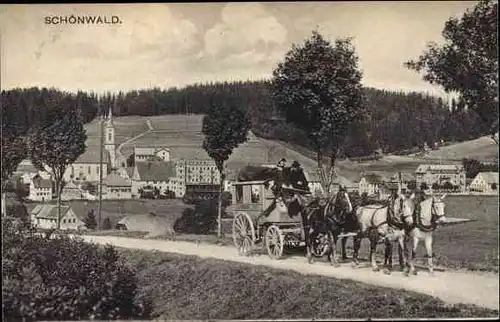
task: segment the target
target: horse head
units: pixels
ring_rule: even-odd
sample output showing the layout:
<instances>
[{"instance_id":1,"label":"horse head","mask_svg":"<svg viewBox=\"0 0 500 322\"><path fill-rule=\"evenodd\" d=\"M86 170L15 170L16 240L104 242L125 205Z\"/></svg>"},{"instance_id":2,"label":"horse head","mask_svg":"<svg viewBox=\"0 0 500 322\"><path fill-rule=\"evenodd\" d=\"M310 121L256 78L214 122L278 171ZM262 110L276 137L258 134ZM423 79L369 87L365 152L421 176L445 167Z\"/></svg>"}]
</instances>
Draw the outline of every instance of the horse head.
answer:
<instances>
[{"instance_id":1,"label":"horse head","mask_svg":"<svg viewBox=\"0 0 500 322\"><path fill-rule=\"evenodd\" d=\"M343 223L347 220L347 216L353 214L354 207L353 206L348 193L344 186L340 186L339 190L335 196L329 201L325 209L325 216L332 216L339 222Z\"/></svg>"},{"instance_id":2,"label":"horse head","mask_svg":"<svg viewBox=\"0 0 500 322\"><path fill-rule=\"evenodd\" d=\"M415 198L416 197L415 193L412 193L407 199L403 194L399 194L398 198L400 206L400 212L401 218L404 224L408 227L409 227L413 226L414 222L413 216L415 212L416 207Z\"/></svg>"},{"instance_id":3,"label":"horse head","mask_svg":"<svg viewBox=\"0 0 500 322\"><path fill-rule=\"evenodd\" d=\"M431 217L433 222L440 223L446 221L445 205L444 201L443 201L447 194L443 194L441 197L433 196L432 195L431 213Z\"/></svg>"}]
</instances>

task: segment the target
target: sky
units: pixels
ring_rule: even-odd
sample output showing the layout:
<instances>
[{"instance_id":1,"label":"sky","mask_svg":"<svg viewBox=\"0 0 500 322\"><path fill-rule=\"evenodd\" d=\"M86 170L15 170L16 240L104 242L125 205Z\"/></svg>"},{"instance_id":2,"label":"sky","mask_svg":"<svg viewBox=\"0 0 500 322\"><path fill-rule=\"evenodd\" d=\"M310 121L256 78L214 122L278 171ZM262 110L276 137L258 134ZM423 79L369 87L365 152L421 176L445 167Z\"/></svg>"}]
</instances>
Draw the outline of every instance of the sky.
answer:
<instances>
[{"instance_id":1,"label":"sky","mask_svg":"<svg viewBox=\"0 0 500 322\"><path fill-rule=\"evenodd\" d=\"M408 91L422 91L443 97L441 89L423 81L420 75L405 68L403 62L420 56L429 41L442 42L441 32L447 19L453 16L460 16L475 5L475 1L352 2L206 3L129 4L48 4L0 5L0 48L1 62L0 85L2 89L33 86L54 87L69 91L84 90L97 92L139 89L156 87L165 88L209 81L256 80L270 77L274 69L294 43L299 45L317 28L329 41L339 37L352 37L363 75L363 84L374 88ZM72 17L91 16L109 20L114 16L121 21L116 24L46 24L46 17Z\"/></svg>"}]
</instances>

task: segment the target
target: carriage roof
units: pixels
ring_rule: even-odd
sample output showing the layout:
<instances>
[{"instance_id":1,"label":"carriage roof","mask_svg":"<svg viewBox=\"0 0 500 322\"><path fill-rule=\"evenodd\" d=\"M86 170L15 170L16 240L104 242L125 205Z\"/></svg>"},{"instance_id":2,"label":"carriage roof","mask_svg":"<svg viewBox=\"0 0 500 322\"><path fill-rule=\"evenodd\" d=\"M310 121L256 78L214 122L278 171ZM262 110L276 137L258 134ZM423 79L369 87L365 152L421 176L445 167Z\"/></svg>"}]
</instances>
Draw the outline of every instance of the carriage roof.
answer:
<instances>
[{"instance_id":1,"label":"carriage roof","mask_svg":"<svg viewBox=\"0 0 500 322\"><path fill-rule=\"evenodd\" d=\"M256 181L236 181L231 184L235 185L263 185L269 180L260 180Z\"/></svg>"}]
</instances>

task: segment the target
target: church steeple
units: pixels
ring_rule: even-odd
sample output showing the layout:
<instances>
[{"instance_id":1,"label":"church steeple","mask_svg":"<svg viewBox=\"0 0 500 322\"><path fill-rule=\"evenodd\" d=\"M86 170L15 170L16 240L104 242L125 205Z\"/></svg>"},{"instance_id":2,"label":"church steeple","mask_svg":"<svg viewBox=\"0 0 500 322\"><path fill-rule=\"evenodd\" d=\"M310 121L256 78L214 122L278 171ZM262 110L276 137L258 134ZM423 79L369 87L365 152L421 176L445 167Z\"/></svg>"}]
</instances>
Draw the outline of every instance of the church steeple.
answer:
<instances>
[{"instance_id":1,"label":"church steeple","mask_svg":"<svg viewBox=\"0 0 500 322\"><path fill-rule=\"evenodd\" d=\"M107 124L108 126L113 125L113 120L112 109L110 106L108 113L107 120Z\"/></svg>"}]
</instances>

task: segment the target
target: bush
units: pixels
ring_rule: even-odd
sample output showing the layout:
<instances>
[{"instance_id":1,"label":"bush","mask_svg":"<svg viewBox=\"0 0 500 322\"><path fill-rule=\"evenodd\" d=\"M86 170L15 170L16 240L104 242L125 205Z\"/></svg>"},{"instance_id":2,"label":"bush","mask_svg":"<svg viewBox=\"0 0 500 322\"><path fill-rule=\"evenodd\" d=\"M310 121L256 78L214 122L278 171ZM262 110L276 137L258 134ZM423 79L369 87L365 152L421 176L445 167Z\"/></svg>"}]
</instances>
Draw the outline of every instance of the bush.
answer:
<instances>
[{"instance_id":1,"label":"bush","mask_svg":"<svg viewBox=\"0 0 500 322\"><path fill-rule=\"evenodd\" d=\"M102 227L103 230L108 230L112 229L112 225L110 219L107 217L106 217L103 222Z\"/></svg>"},{"instance_id":2,"label":"bush","mask_svg":"<svg viewBox=\"0 0 500 322\"><path fill-rule=\"evenodd\" d=\"M116 251L112 246L102 248L79 239L73 239L67 236L43 237L33 234L32 229L20 230L15 221L7 218L2 218L3 249L2 264L2 305L5 321L63 320L149 318L151 307L149 299L137 297L138 286L135 272L120 261Z\"/></svg>"},{"instance_id":3,"label":"bush","mask_svg":"<svg viewBox=\"0 0 500 322\"><path fill-rule=\"evenodd\" d=\"M93 209L91 209L87 215L82 221L85 223L85 227L89 229L96 229L98 225L95 217Z\"/></svg>"}]
</instances>

